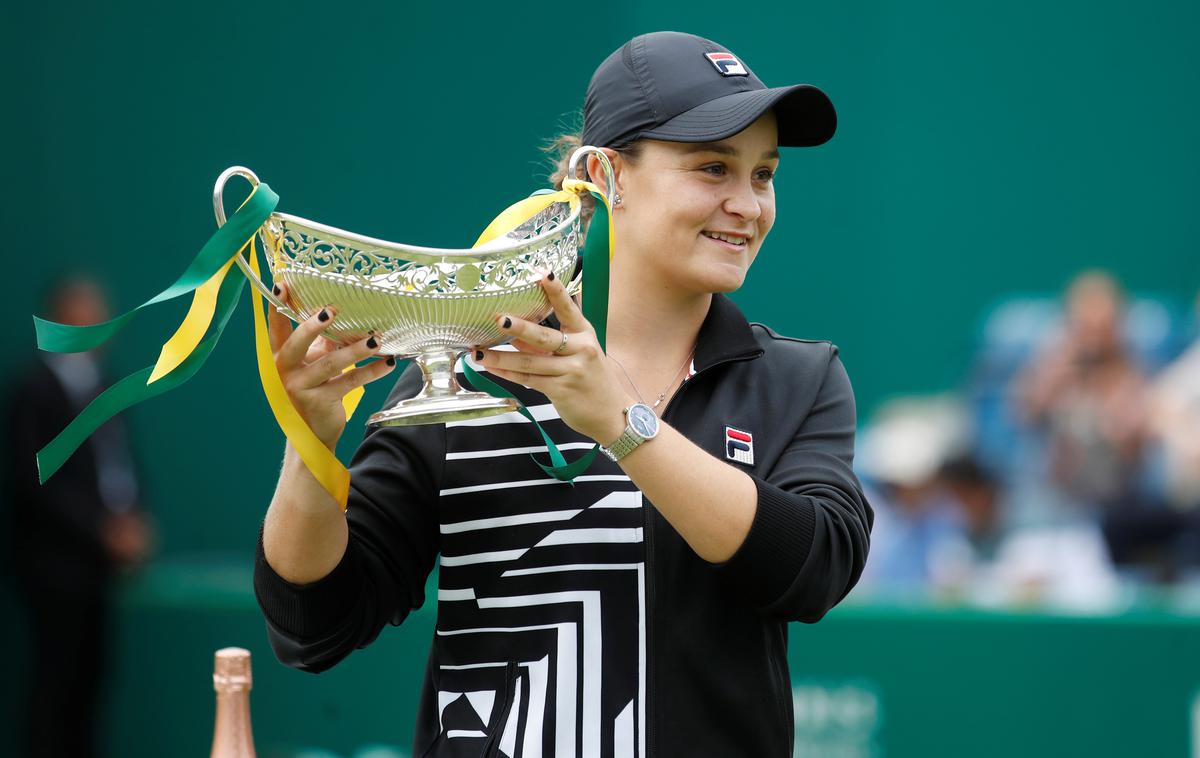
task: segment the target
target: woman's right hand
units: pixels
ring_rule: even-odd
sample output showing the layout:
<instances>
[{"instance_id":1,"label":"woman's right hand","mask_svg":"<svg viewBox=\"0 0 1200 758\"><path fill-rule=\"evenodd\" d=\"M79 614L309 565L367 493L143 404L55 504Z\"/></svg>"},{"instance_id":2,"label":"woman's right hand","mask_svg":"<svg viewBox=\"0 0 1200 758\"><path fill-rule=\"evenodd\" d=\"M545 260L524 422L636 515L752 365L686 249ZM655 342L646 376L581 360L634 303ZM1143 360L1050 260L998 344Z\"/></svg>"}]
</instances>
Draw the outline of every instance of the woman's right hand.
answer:
<instances>
[{"instance_id":1,"label":"woman's right hand","mask_svg":"<svg viewBox=\"0 0 1200 758\"><path fill-rule=\"evenodd\" d=\"M271 308L269 312L270 344L283 385L293 405L321 441L332 451L348 423L341 400L349 391L389 374L395 368L395 357L389 357L344 372L349 367L376 354L379 348L374 336L342 347L320 335L336 318L335 308L328 307L294 327L290 319ZM277 284L274 291L275 295L287 303L288 299L287 285Z\"/></svg>"}]
</instances>

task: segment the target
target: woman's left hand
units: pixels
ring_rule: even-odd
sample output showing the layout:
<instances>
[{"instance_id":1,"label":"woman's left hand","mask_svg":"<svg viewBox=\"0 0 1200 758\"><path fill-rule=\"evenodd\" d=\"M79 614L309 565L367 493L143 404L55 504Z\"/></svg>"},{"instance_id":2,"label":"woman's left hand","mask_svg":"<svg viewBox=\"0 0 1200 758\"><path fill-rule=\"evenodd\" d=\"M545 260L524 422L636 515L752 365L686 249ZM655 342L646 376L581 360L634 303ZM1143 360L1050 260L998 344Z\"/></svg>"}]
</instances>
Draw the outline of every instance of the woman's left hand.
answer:
<instances>
[{"instance_id":1,"label":"woman's left hand","mask_svg":"<svg viewBox=\"0 0 1200 758\"><path fill-rule=\"evenodd\" d=\"M480 349L475 350L475 360L496 376L541 392L552 402L562 419L568 426L602 444L612 444L621 434L627 424L622 410L634 401L623 389L596 337L595 331L560 281L550 273L540 282L560 323L561 331L502 313L497 319L501 332L515 338L513 345L518 352Z\"/></svg>"}]
</instances>

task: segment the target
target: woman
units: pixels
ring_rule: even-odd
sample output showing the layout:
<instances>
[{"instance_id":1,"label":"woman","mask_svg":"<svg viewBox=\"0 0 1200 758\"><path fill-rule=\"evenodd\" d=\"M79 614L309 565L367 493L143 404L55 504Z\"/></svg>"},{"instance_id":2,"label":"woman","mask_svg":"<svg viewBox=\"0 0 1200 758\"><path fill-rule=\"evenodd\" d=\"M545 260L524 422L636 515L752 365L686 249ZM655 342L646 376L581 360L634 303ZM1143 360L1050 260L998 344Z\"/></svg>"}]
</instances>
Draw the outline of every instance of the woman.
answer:
<instances>
[{"instance_id":1,"label":"woman","mask_svg":"<svg viewBox=\"0 0 1200 758\"><path fill-rule=\"evenodd\" d=\"M329 667L422 604L426 577L440 553L438 621L418 721L413 755L790 756L793 731L786 649L788 620L815 622L853 587L865 563L872 515L851 468L855 422L852 390L832 344L789 339L747 322L725 293L738 288L776 218L772 182L780 145L816 145L833 135L834 111L822 92L806 86L769 90L737 59L715 43L680 33L656 33L633 39L599 66L588 88L582 142L607 147L616 183L607 355L560 280L542 281L558 320L539 325L496 314L513 347L475 351L473 361L516 393L566 451L587 449L598 441L610 452L570 486L547 478L530 459L530 429L516 414L436 426L382 429L369 433L354 457L350 506L345 517L289 449L277 493L265 518L255 582L274 648L283 662L313 672ZM315 338L336 314L328 311L295 327L279 315L271 323L278 364L294 403L331 448L345 427L339 399L346 390L391 371L383 360L340 374L378 349L371 339L335 352ZM420 377L411 369L399 380L390 401L417 393ZM594 156L588 172L601 176Z\"/></svg>"}]
</instances>

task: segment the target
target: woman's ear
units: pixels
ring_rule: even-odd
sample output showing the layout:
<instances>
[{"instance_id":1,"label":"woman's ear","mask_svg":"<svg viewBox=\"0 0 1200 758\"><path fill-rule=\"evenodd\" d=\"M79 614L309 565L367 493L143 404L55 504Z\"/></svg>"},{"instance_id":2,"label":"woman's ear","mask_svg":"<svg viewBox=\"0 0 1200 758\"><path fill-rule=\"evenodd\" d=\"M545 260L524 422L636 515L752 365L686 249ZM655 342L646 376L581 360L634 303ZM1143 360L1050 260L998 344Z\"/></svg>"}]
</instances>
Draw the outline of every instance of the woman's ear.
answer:
<instances>
[{"instance_id":1,"label":"woman's ear","mask_svg":"<svg viewBox=\"0 0 1200 758\"><path fill-rule=\"evenodd\" d=\"M602 189L606 189L607 180L604 169L599 158L593 154L588 154L586 164L589 180ZM610 148L599 148L608 158L614 174L613 180L617 193L622 191L622 175L624 168L622 157L617 151Z\"/></svg>"}]
</instances>

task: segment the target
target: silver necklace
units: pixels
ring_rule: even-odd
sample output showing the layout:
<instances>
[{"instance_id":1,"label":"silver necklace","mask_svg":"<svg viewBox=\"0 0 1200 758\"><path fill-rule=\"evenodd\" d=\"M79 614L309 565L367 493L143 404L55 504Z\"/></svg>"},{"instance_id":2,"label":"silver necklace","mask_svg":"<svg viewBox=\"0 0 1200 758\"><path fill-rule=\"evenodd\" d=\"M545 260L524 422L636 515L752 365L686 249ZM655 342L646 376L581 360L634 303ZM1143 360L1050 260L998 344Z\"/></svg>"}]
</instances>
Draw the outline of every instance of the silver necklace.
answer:
<instances>
[{"instance_id":1,"label":"silver necklace","mask_svg":"<svg viewBox=\"0 0 1200 758\"><path fill-rule=\"evenodd\" d=\"M668 385L658 396L656 400L651 407L656 408L664 401L669 391L685 368L689 363L694 355L694 347L677 371ZM609 357L613 359L621 369L629 383L642 403L647 404L640 391L621 362L611 355Z\"/></svg>"}]
</instances>

